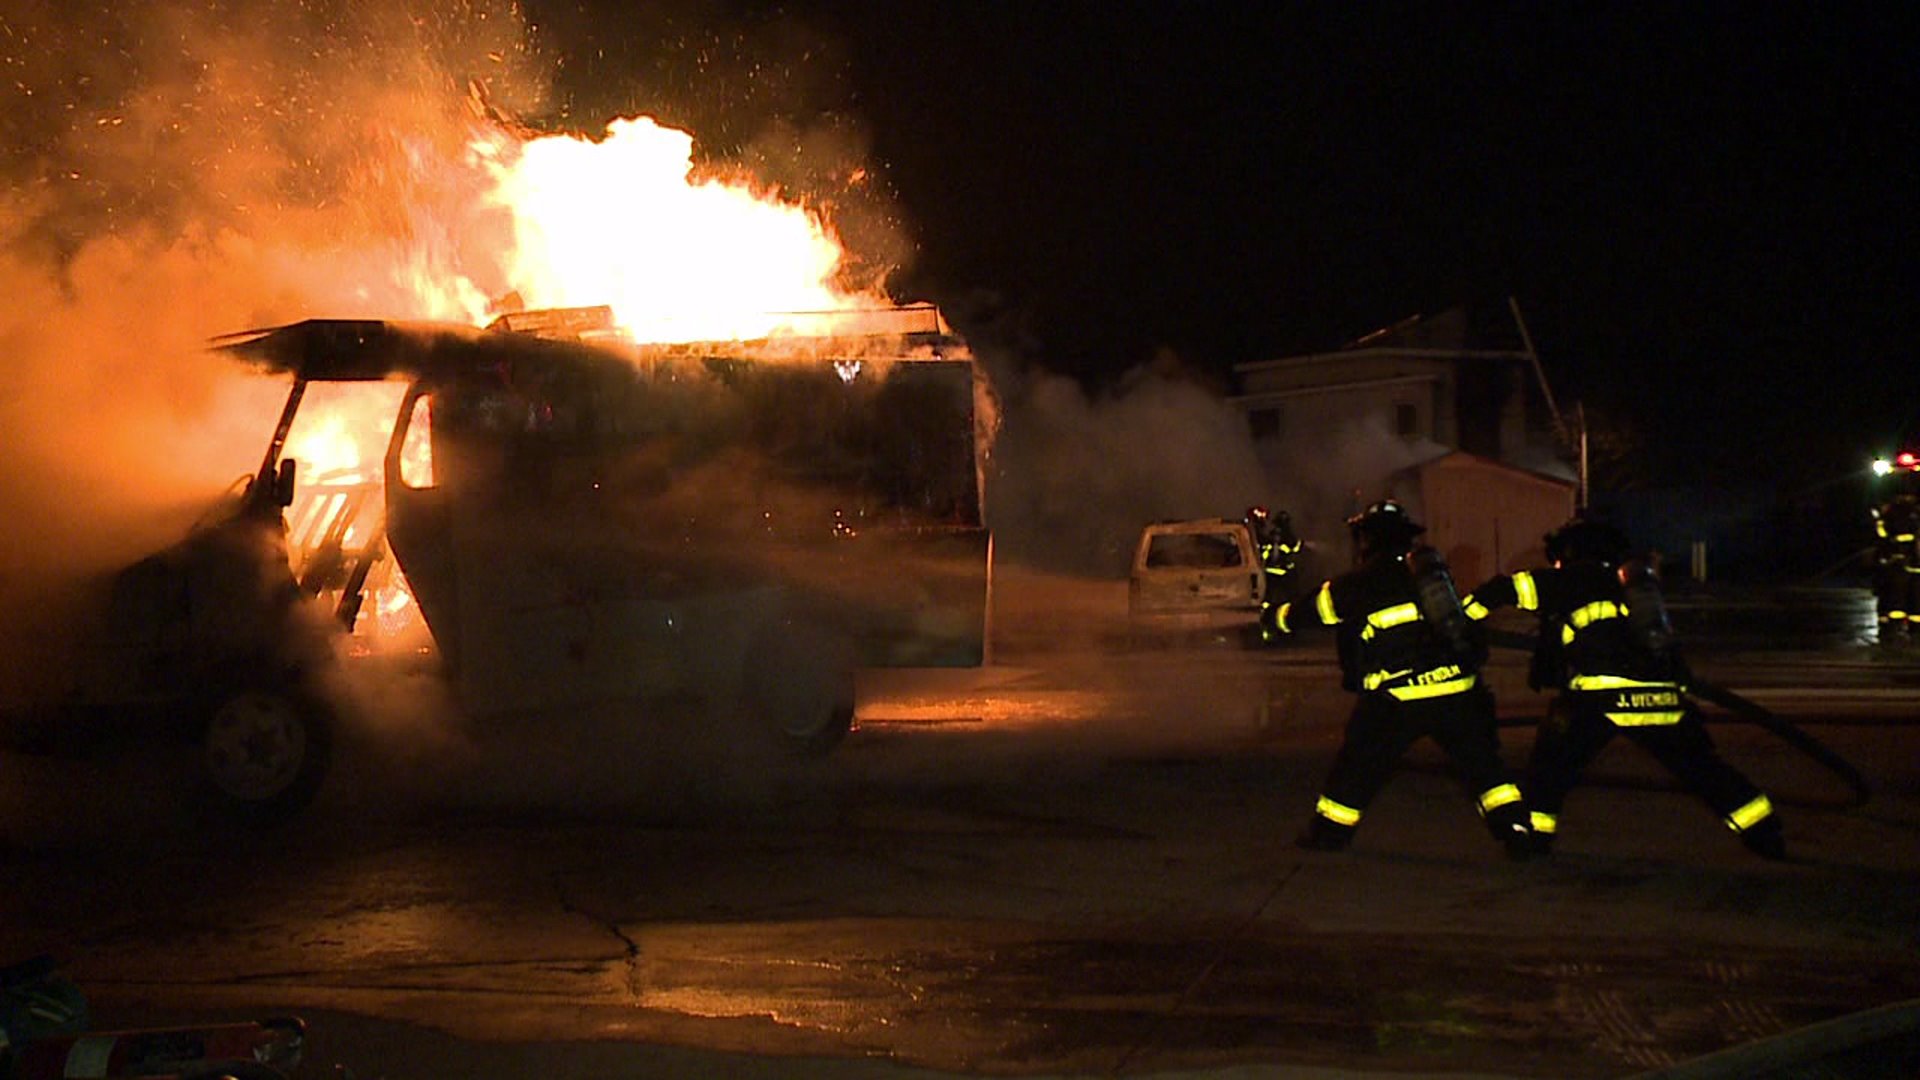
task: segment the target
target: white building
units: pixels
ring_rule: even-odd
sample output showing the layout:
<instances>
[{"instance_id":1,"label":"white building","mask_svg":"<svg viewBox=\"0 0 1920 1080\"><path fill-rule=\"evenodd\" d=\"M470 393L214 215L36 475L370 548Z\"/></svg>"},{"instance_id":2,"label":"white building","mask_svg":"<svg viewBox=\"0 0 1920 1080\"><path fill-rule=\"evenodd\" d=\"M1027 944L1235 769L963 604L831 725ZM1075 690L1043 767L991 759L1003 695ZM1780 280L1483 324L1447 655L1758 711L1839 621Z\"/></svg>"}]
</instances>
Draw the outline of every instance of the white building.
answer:
<instances>
[{"instance_id":1,"label":"white building","mask_svg":"<svg viewBox=\"0 0 1920 1080\"><path fill-rule=\"evenodd\" d=\"M1400 499L1429 529L1428 539L1450 560L1463 584L1537 560L1540 534L1573 514L1577 489L1548 386L1517 320L1456 308L1431 317L1415 317L1331 351L1248 363L1236 367L1240 391L1233 401L1245 413L1280 504L1291 509L1304 536L1345 554L1341 523L1347 515L1384 496Z\"/></svg>"}]
</instances>

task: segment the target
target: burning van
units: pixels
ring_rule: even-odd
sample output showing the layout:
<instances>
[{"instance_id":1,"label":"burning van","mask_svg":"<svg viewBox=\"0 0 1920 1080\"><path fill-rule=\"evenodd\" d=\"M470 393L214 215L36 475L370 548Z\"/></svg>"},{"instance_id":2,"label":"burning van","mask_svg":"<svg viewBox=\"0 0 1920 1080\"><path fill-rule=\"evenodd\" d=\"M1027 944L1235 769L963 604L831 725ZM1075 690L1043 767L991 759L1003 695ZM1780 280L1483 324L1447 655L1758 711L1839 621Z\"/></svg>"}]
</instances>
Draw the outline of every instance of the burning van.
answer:
<instances>
[{"instance_id":1,"label":"burning van","mask_svg":"<svg viewBox=\"0 0 1920 1080\"><path fill-rule=\"evenodd\" d=\"M929 305L839 316L827 333L747 342L639 346L618 336L603 308L513 314L487 328L350 320L313 320L227 338L219 346L240 360L291 376L291 389L257 475L178 547L124 572L112 586L103 644L78 674L70 702L96 709L157 704L200 741L210 783L229 808L254 817L283 817L311 799L327 766L331 714L318 682L329 659L354 653L315 642L316 610L372 651L410 617L466 712L564 722L565 711L603 702L635 702L635 724L704 722L725 717L744 737L797 754L827 752L850 730L857 667L978 665L986 659L992 543L982 515L983 389L969 352ZM288 442L304 400L333 384L391 384L383 457L365 471L310 471Z\"/></svg>"}]
</instances>

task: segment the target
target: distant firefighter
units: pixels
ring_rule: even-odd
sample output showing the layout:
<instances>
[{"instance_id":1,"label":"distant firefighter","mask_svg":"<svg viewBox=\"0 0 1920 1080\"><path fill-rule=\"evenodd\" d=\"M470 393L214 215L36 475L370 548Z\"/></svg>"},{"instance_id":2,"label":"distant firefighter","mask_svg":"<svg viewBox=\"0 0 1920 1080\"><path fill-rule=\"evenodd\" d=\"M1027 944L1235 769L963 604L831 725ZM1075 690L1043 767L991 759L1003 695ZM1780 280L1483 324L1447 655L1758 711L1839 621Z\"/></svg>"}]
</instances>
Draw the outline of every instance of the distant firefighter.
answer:
<instances>
[{"instance_id":1,"label":"distant firefighter","mask_svg":"<svg viewBox=\"0 0 1920 1080\"><path fill-rule=\"evenodd\" d=\"M1497 576L1473 591L1463 603L1471 617L1484 620L1494 609L1511 606L1537 614L1539 627L1530 681L1535 689L1558 688L1558 700L1538 730L1525 781L1532 810L1530 824L1540 853L1546 853L1557 835L1560 810L1584 769L1617 733L1645 749L1707 803L1750 850L1771 860L1785 857L1782 826L1767 796L1718 754L1685 688L1690 676L1679 650L1651 566L1633 555L1626 535L1605 522L1577 517L1545 536L1548 567Z\"/></svg>"},{"instance_id":2,"label":"distant firefighter","mask_svg":"<svg viewBox=\"0 0 1920 1080\"><path fill-rule=\"evenodd\" d=\"M1873 550L1873 585L1876 602L1878 632L1882 640L1920 632L1920 559L1920 497L1902 492L1873 508L1875 539Z\"/></svg>"},{"instance_id":3,"label":"distant firefighter","mask_svg":"<svg viewBox=\"0 0 1920 1080\"><path fill-rule=\"evenodd\" d=\"M1514 859L1526 859L1534 852L1521 793L1510 777L1499 752L1493 697L1478 676L1487 652L1478 627L1467 617L1438 553L1415 541L1424 530L1398 503L1382 500L1349 519L1359 561L1353 570L1324 582L1308 610L1293 619L1292 602L1279 605L1275 622L1281 633L1293 632L1294 625L1331 627L1335 632L1344 688L1358 695L1340 746L1300 845L1333 852L1347 848L1365 811L1416 739L1431 738L1445 751L1471 789L1487 828Z\"/></svg>"},{"instance_id":4,"label":"distant firefighter","mask_svg":"<svg viewBox=\"0 0 1920 1080\"><path fill-rule=\"evenodd\" d=\"M1294 531L1287 510L1271 511L1265 506L1256 505L1248 508L1244 520L1254 541L1263 570L1264 586L1258 621L1263 643L1272 643L1282 636L1274 620L1280 605L1290 598L1299 553L1303 545Z\"/></svg>"}]
</instances>

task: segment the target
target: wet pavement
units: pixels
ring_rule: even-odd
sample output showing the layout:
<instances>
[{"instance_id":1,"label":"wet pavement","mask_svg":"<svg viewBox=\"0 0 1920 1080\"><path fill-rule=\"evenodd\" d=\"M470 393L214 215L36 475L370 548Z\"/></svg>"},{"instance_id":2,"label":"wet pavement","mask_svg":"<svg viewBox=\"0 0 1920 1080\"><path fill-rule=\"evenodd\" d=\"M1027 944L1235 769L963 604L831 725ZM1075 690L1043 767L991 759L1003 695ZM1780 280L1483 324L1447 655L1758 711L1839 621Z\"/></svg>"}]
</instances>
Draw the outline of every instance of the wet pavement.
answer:
<instances>
[{"instance_id":1,"label":"wet pavement","mask_svg":"<svg viewBox=\"0 0 1920 1080\"><path fill-rule=\"evenodd\" d=\"M313 1025L307 1076L345 1064L359 1077L592 1076L1214 1075L1624 1077L1920 993L1920 707L1905 658L1843 643L1708 653L1699 666L1789 712L1869 774L1875 793L1865 805L1791 748L1750 724L1714 723L1721 752L1771 792L1787 824L1792 861L1759 861L1631 746L1610 747L1569 803L1555 857L1523 866L1504 861L1432 748L1421 745L1369 812L1353 852L1329 856L1292 847L1338 739L1345 702L1314 649L1252 655L1227 648L1104 655L1054 632L1054 649L1010 649L986 672L866 683L859 728L836 757L808 764L648 758L641 717L568 718L574 727L479 735L393 719L348 739L339 777L311 817L272 835L223 831L176 809L177 765L153 750L79 763L7 757L0 792L0 956L52 951L88 993L103 1026L300 1013ZM1508 760L1524 758L1530 700L1509 657L1499 665Z\"/></svg>"}]
</instances>

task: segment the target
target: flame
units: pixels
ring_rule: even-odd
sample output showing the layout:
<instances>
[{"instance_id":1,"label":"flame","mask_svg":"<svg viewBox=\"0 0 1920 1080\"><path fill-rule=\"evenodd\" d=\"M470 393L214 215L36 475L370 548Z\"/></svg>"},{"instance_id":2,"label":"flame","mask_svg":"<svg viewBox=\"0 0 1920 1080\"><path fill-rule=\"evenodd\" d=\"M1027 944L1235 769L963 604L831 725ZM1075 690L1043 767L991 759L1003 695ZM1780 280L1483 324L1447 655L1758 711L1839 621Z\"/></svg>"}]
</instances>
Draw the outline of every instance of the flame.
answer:
<instances>
[{"instance_id":1,"label":"flame","mask_svg":"<svg viewBox=\"0 0 1920 1080\"><path fill-rule=\"evenodd\" d=\"M529 308L609 305L616 323L639 342L742 340L808 330L820 314L875 304L875 297L844 294L833 284L845 257L839 241L817 214L741 184L694 178L693 136L641 117L611 121L600 141L571 136L548 136L521 142L501 134L474 142L475 161L492 177L488 201L511 217L512 249L505 254L506 279Z\"/></svg>"},{"instance_id":2,"label":"flame","mask_svg":"<svg viewBox=\"0 0 1920 1080\"><path fill-rule=\"evenodd\" d=\"M284 455L299 461L302 479L327 483L364 483L377 479L405 386L398 383L321 383L311 384L288 437Z\"/></svg>"},{"instance_id":3,"label":"flame","mask_svg":"<svg viewBox=\"0 0 1920 1080\"><path fill-rule=\"evenodd\" d=\"M293 571L304 577L315 566L335 565L334 560L376 557L384 567L392 561L379 553L384 513L382 464L405 386L398 383L320 383L311 385L288 438L285 455L300 463L294 504L286 511ZM368 578L367 586L374 618L361 620L388 637L409 619L410 589L396 566L388 572ZM417 447L411 433L402 458L402 472L417 475L431 464L410 463L407 456L427 453L423 439ZM329 606L337 596L331 581L320 586L319 598Z\"/></svg>"},{"instance_id":4,"label":"flame","mask_svg":"<svg viewBox=\"0 0 1920 1080\"><path fill-rule=\"evenodd\" d=\"M303 412L302 420L309 414L314 419L295 437L290 435L286 455L297 460L309 477L364 479L361 472L364 456L359 445L368 432L356 429L345 410L322 409Z\"/></svg>"},{"instance_id":5,"label":"flame","mask_svg":"<svg viewBox=\"0 0 1920 1080\"><path fill-rule=\"evenodd\" d=\"M399 467L401 482L410 487L417 488L433 487L436 482L431 446L431 411L425 398L416 399L413 415L406 430L401 449Z\"/></svg>"},{"instance_id":6,"label":"flame","mask_svg":"<svg viewBox=\"0 0 1920 1080\"><path fill-rule=\"evenodd\" d=\"M691 134L638 117L613 120L599 139L568 135L530 137L504 127L489 127L471 142L465 168L478 171L482 193L468 210L482 219L503 213L509 227L484 229L503 293L526 309L606 306L622 334L635 342L661 344L765 339L783 335L826 335L853 325L835 313L872 321L893 302L880 294L846 291L837 284L846 255L830 225L807 208L745 183L696 177ZM315 384L310 389L284 452L301 463L296 506L289 508L290 531L299 566L324 566L327 550L377 555L355 637L367 649L413 640L423 623L405 576L389 556L378 556L384 501L383 464L404 387L388 384ZM497 312L481 298L487 293L449 252L473 247L446 242L460 229L429 214L412 229L416 243L399 251L392 271L408 288L416 311L391 313L487 323ZM415 488L433 485L429 414L420 407L401 449L400 481ZM836 364L841 379L852 380L862 371L858 360ZM853 524L836 515L836 532L853 536ZM418 155L409 164L424 173L434 165Z\"/></svg>"}]
</instances>

